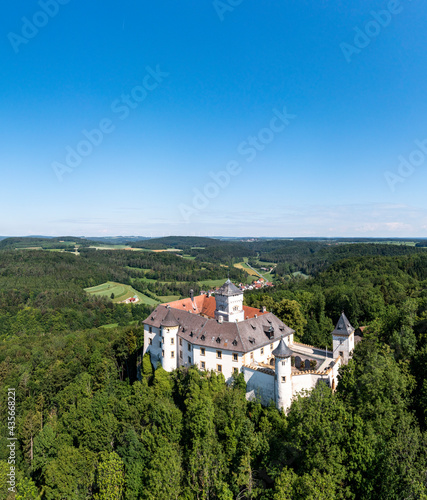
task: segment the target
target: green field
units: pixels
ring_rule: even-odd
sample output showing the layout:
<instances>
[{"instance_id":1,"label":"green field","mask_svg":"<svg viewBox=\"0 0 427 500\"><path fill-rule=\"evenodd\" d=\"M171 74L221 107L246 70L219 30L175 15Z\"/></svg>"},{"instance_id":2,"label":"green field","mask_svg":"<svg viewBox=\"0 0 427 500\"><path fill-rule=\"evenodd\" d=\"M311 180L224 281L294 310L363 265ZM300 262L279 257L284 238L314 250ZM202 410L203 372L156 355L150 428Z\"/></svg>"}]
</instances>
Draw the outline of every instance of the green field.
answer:
<instances>
[{"instance_id":1,"label":"green field","mask_svg":"<svg viewBox=\"0 0 427 500\"><path fill-rule=\"evenodd\" d=\"M88 247L91 249L102 250L120 250L129 248L128 246L124 245L116 244L118 245L106 245L92 246Z\"/></svg>"},{"instance_id":2,"label":"green field","mask_svg":"<svg viewBox=\"0 0 427 500\"><path fill-rule=\"evenodd\" d=\"M214 288L222 286L225 283L226 279L224 278L220 278L222 279L214 280L199 281L198 284L203 287L208 288Z\"/></svg>"},{"instance_id":3,"label":"green field","mask_svg":"<svg viewBox=\"0 0 427 500\"><path fill-rule=\"evenodd\" d=\"M158 296L158 297L161 302L162 303L175 301L180 299L180 295L171 295L167 296Z\"/></svg>"},{"instance_id":4,"label":"green field","mask_svg":"<svg viewBox=\"0 0 427 500\"><path fill-rule=\"evenodd\" d=\"M86 288L85 291L90 294L101 296L104 296L110 298L114 292L114 297L113 302L116 303L122 302L130 297L137 296L139 300L138 304L157 305L158 301L155 300L135 290L135 289L128 285L112 282L107 282L100 285L94 287Z\"/></svg>"}]
</instances>

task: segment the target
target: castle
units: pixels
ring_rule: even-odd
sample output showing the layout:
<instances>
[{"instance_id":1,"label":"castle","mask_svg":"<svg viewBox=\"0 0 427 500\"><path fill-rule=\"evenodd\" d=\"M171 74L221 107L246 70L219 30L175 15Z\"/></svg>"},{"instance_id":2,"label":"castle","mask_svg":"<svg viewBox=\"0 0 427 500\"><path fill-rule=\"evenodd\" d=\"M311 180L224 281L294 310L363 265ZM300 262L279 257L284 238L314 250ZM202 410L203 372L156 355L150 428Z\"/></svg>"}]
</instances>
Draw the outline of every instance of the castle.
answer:
<instances>
[{"instance_id":1,"label":"castle","mask_svg":"<svg viewBox=\"0 0 427 500\"><path fill-rule=\"evenodd\" d=\"M225 376L226 380L231 380L233 374L243 373L247 386L247 398L259 397L264 405L273 400L279 408L286 410L290 407L293 397L301 391L313 388L322 379L334 390L336 386L339 366L348 362L354 347L354 330L343 312L333 332L333 352L295 342L294 331L269 311L243 305L243 292L228 279L223 286L212 295L204 294L195 297L191 290L189 298L159 305L144 322L144 354L148 352L154 367L159 363L168 372L180 367L195 365L201 370L212 370Z\"/></svg>"}]
</instances>

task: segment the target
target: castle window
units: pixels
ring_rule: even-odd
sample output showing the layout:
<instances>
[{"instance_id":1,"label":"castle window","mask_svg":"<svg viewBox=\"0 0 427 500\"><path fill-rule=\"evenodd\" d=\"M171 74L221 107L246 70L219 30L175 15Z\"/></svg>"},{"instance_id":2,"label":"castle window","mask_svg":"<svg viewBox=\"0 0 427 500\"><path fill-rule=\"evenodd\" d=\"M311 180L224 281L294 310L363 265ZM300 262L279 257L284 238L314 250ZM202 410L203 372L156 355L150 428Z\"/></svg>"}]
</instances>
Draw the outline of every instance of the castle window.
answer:
<instances>
[{"instance_id":1,"label":"castle window","mask_svg":"<svg viewBox=\"0 0 427 500\"><path fill-rule=\"evenodd\" d=\"M339 354L342 358L343 356L343 351L340 351Z\"/></svg>"},{"instance_id":2,"label":"castle window","mask_svg":"<svg viewBox=\"0 0 427 500\"><path fill-rule=\"evenodd\" d=\"M159 343L159 347L162 347L162 342L160 339Z\"/></svg>"},{"instance_id":3,"label":"castle window","mask_svg":"<svg viewBox=\"0 0 427 500\"><path fill-rule=\"evenodd\" d=\"M179 341L179 345L182 346L182 340L180 337Z\"/></svg>"},{"instance_id":4,"label":"castle window","mask_svg":"<svg viewBox=\"0 0 427 500\"><path fill-rule=\"evenodd\" d=\"M164 342L164 338L163 336L161 341L162 341L163 344Z\"/></svg>"},{"instance_id":5,"label":"castle window","mask_svg":"<svg viewBox=\"0 0 427 500\"><path fill-rule=\"evenodd\" d=\"M270 350L273 350L273 344L270 344Z\"/></svg>"},{"instance_id":6,"label":"castle window","mask_svg":"<svg viewBox=\"0 0 427 500\"><path fill-rule=\"evenodd\" d=\"M181 358L182 360L183 356L183 353L181 349L179 352L180 359Z\"/></svg>"},{"instance_id":7,"label":"castle window","mask_svg":"<svg viewBox=\"0 0 427 500\"><path fill-rule=\"evenodd\" d=\"M188 363L191 364L191 358L189 355L188 359Z\"/></svg>"},{"instance_id":8,"label":"castle window","mask_svg":"<svg viewBox=\"0 0 427 500\"><path fill-rule=\"evenodd\" d=\"M162 357L164 357L164 350L162 350Z\"/></svg>"},{"instance_id":9,"label":"castle window","mask_svg":"<svg viewBox=\"0 0 427 500\"><path fill-rule=\"evenodd\" d=\"M205 354L205 348L201 348L200 351L200 353L203 357Z\"/></svg>"},{"instance_id":10,"label":"castle window","mask_svg":"<svg viewBox=\"0 0 427 500\"><path fill-rule=\"evenodd\" d=\"M172 346L174 343L174 339L172 336L171 341Z\"/></svg>"},{"instance_id":11,"label":"castle window","mask_svg":"<svg viewBox=\"0 0 427 500\"><path fill-rule=\"evenodd\" d=\"M260 348L262 349L259 351L261 351L261 355L265 354L264 353L264 348Z\"/></svg>"},{"instance_id":12,"label":"castle window","mask_svg":"<svg viewBox=\"0 0 427 500\"><path fill-rule=\"evenodd\" d=\"M205 363L203 360L201 363L201 369L203 369L204 371L205 367Z\"/></svg>"},{"instance_id":13,"label":"castle window","mask_svg":"<svg viewBox=\"0 0 427 500\"><path fill-rule=\"evenodd\" d=\"M233 361L238 361L238 355L237 353L233 353L232 356Z\"/></svg>"},{"instance_id":14,"label":"castle window","mask_svg":"<svg viewBox=\"0 0 427 500\"><path fill-rule=\"evenodd\" d=\"M149 340L149 344L152 345L152 340L154 339L150 338Z\"/></svg>"},{"instance_id":15,"label":"castle window","mask_svg":"<svg viewBox=\"0 0 427 500\"><path fill-rule=\"evenodd\" d=\"M286 376L282 376L282 382L286 382Z\"/></svg>"},{"instance_id":16,"label":"castle window","mask_svg":"<svg viewBox=\"0 0 427 500\"><path fill-rule=\"evenodd\" d=\"M222 351L216 351L217 355L217 358L221 359L222 357Z\"/></svg>"},{"instance_id":17,"label":"castle window","mask_svg":"<svg viewBox=\"0 0 427 500\"><path fill-rule=\"evenodd\" d=\"M171 351L171 358L174 358L175 356L175 352L173 351Z\"/></svg>"},{"instance_id":18,"label":"castle window","mask_svg":"<svg viewBox=\"0 0 427 500\"><path fill-rule=\"evenodd\" d=\"M152 328L150 325L149 329L149 333L152 333Z\"/></svg>"},{"instance_id":19,"label":"castle window","mask_svg":"<svg viewBox=\"0 0 427 500\"><path fill-rule=\"evenodd\" d=\"M254 356L253 352L251 352L250 355L251 360L253 360Z\"/></svg>"},{"instance_id":20,"label":"castle window","mask_svg":"<svg viewBox=\"0 0 427 500\"><path fill-rule=\"evenodd\" d=\"M220 373L222 372L222 365L219 365L218 363L217 368L217 372Z\"/></svg>"},{"instance_id":21,"label":"castle window","mask_svg":"<svg viewBox=\"0 0 427 500\"><path fill-rule=\"evenodd\" d=\"M236 367L233 368L233 373L238 374L238 368Z\"/></svg>"},{"instance_id":22,"label":"castle window","mask_svg":"<svg viewBox=\"0 0 427 500\"><path fill-rule=\"evenodd\" d=\"M191 345L192 344L188 343L187 342L188 350L191 351Z\"/></svg>"}]
</instances>

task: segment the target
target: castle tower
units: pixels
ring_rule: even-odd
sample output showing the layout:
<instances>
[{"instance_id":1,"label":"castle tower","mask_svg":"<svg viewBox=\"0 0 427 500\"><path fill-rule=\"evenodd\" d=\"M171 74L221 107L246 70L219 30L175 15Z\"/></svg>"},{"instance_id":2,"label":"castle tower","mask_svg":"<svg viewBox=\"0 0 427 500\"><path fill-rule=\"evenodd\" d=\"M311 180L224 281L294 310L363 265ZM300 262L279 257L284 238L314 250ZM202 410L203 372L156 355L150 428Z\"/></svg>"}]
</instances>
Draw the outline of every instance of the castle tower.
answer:
<instances>
[{"instance_id":1,"label":"castle tower","mask_svg":"<svg viewBox=\"0 0 427 500\"><path fill-rule=\"evenodd\" d=\"M215 320L222 316L224 321L231 322L244 321L243 298L243 292L238 288L228 279L222 287L215 292L216 307L215 314Z\"/></svg>"},{"instance_id":2,"label":"castle tower","mask_svg":"<svg viewBox=\"0 0 427 500\"><path fill-rule=\"evenodd\" d=\"M277 348L271 351L275 358L275 396L277 408L280 409L286 410L290 407L292 399L292 390L291 367L291 355L292 353L285 343L282 337Z\"/></svg>"},{"instance_id":3,"label":"castle tower","mask_svg":"<svg viewBox=\"0 0 427 500\"><path fill-rule=\"evenodd\" d=\"M161 323L162 352L161 357L161 363L163 368L167 371L171 371L177 368L178 360L178 335L179 324L172 312L170 308L165 317Z\"/></svg>"},{"instance_id":4,"label":"castle tower","mask_svg":"<svg viewBox=\"0 0 427 500\"><path fill-rule=\"evenodd\" d=\"M340 355L342 358L344 363L347 364L350 357L354 348L354 329L345 315L343 311L334 330L332 333L333 341L333 357L335 358Z\"/></svg>"}]
</instances>

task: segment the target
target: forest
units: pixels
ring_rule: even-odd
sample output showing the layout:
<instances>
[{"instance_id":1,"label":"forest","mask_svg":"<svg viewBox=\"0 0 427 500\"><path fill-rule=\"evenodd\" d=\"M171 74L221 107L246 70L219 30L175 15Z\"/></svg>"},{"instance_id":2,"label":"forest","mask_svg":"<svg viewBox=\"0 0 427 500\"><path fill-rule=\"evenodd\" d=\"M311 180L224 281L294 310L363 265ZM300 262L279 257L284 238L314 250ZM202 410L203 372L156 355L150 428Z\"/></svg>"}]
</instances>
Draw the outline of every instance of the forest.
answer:
<instances>
[{"instance_id":1,"label":"forest","mask_svg":"<svg viewBox=\"0 0 427 500\"><path fill-rule=\"evenodd\" d=\"M141 323L150 312L148 306L120 304L87 295L83 289L110 280L126 283L149 272L152 280L193 280L202 270L216 277L229 271L215 262L190 260L166 253L83 250L79 256L49 251L0 250L0 499L198 499L322 500L341 499L427 499L427 255L421 247L361 244L338 246L338 255L325 249L324 262L308 279L292 279L269 289L245 292L246 305L266 306L296 331L299 340L310 345L330 346L332 329L343 309L354 327L365 327L349 364L341 369L336 393L321 383L312 392L296 398L287 414L255 401L247 401L241 373L229 384L221 374L201 372L195 367L167 373L160 367L154 370L147 356L142 358L143 330ZM16 398L16 494L8 490L9 459L7 397L12 387Z\"/></svg>"}]
</instances>

